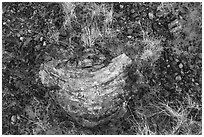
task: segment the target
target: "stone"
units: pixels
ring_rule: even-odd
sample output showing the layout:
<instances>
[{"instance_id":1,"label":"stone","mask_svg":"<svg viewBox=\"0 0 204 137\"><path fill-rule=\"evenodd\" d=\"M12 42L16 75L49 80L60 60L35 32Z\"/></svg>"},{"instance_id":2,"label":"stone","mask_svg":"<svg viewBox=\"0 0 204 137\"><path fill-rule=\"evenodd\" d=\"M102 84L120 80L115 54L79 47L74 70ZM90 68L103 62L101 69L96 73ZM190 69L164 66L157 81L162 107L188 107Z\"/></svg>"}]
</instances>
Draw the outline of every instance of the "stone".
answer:
<instances>
[{"instance_id":1,"label":"stone","mask_svg":"<svg viewBox=\"0 0 204 137\"><path fill-rule=\"evenodd\" d=\"M43 84L47 86L58 86L60 89L56 92L50 92L58 104L81 125L87 127L92 127L114 118L117 118L124 115L126 111L126 106L122 98L120 98L121 95L126 94L123 88L125 85L126 73L124 73L125 68L133 62L129 57L124 54L122 54L117 57L113 59L110 64L98 70L94 71L89 71L72 67L67 67L55 68L61 61L57 60L50 61L42 65L40 70L39 75Z\"/></svg>"},{"instance_id":2,"label":"stone","mask_svg":"<svg viewBox=\"0 0 204 137\"><path fill-rule=\"evenodd\" d=\"M148 14L149 18L149 19L153 20L154 16L152 12L151 12Z\"/></svg>"},{"instance_id":3,"label":"stone","mask_svg":"<svg viewBox=\"0 0 204 137\"><path fill-rule=\"evenodd\" d=\"M176 75L176 80L179 81L182 79L180 75L178 75L177 77Z\"/></svg>"},{"instance_id":4,"label":"stone","mask_svg":"<svg viewBox=\"0 0 204 137\"><path fill-rule=\"evenodd\" d=\"M183 64L181 62L179 65L180 70L181 69L183 68Z\"/></svg>"}]
</instances>

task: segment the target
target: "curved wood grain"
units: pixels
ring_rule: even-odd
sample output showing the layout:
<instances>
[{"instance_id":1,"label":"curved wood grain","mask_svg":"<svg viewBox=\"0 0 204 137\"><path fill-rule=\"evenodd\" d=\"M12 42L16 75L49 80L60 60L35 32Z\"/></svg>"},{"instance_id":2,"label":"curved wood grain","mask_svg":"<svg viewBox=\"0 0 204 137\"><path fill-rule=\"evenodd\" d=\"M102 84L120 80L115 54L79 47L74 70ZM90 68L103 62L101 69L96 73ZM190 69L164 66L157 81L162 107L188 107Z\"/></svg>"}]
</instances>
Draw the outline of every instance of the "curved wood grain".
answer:
<instances>
[{"instance_id":1,"label":"curved wood grain","mask_svg":"<svg viewBox=\"0 0 204 137\"><path fill-rule=\"evenodd\" d=\"M60 87L60 90L59 90L53 94L57 102L71 115L81 124L84 126L95 126L114 117L115 115L119 116L119 114L123 114L125 111L124 104L121 98L119 98L119 95L124 94L123 88L125 84L125 76L124 69L132 62L130 58L124 54L121 55L113 59L111 63L107 66L97 71L91 72L81 69L72 68L68 69L64 67L56 69L55 66L61 61L51 61L43 65L41 71L39 73L43 84L50 86L56 85Z\"/></svg>"}]
</instances>

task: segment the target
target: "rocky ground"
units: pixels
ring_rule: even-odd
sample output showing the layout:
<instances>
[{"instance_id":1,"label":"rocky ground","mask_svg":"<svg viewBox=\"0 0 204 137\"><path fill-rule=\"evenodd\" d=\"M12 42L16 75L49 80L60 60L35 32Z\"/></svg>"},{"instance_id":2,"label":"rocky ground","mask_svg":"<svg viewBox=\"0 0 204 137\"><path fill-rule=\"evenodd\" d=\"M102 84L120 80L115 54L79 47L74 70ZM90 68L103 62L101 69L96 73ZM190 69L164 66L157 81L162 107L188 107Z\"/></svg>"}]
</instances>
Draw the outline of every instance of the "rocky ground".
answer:
<instances>
[{"instance_id":1,"label":"rocky ground","mask_svg":"<svg viewBox=\"0 0 204 137\"><path fill-rule=\"evenodd\" d=\"M202 21L202 3L17 3L12 2L8 3L2 3L2 86L2 134L16 135L17 134L32 134L36 135L43 134L100 134L145 135L149 134L154 135L193 135L202 134ZM123 116L91 128L84 127L80 125L67 113L60 107L50 95L50 91L57 90L58 87L47 87L43 85L39 77L40 65L53 59L64 60L76 67L84 68L89 68L90 63L84 62L84 58L91 58L93 67L98 61L107 64L114 58L123 53L125 53L128 57L132 59L132 64L126 70L128 76L124 88L129 94L123 98L127 105L127 113Z\"/></svg>"}]
</instances>

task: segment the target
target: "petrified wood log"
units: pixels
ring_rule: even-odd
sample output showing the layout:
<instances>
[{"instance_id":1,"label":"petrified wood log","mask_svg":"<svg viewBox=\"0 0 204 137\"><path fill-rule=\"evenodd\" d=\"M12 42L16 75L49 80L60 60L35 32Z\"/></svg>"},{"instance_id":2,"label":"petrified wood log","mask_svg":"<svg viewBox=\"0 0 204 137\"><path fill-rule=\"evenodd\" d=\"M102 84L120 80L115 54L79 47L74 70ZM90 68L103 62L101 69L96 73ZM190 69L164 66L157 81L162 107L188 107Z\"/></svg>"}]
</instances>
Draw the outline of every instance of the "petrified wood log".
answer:
<instances>
[{"instance_id":1,"label":"petrified wood log","mask_svg":"<svg viewBox=\"0 0 204 137\"><path fill-rule=\"evenodd\" d=\"M111 63L107 66L102 68L99 70L91 72L83 69L79 69L72 67L67 67L55 68L61 61L55 60L48 62L42 65L41 70L39 73L41 78L42 83L48 86L52 86L56 85L60 87L60 90L56 91L52 93L55 98L57 103L59 103L61 107L73 117L78 123L88 127L92 127L104 122L115 117L118 117L124 114L125 110L126 112L125 104L119 96L125 94L123 88L125 81L126 76L124 72L125 67L132 62L130 58L124 54L121 55L113 59Z\"/></svg>"}]
</instances>

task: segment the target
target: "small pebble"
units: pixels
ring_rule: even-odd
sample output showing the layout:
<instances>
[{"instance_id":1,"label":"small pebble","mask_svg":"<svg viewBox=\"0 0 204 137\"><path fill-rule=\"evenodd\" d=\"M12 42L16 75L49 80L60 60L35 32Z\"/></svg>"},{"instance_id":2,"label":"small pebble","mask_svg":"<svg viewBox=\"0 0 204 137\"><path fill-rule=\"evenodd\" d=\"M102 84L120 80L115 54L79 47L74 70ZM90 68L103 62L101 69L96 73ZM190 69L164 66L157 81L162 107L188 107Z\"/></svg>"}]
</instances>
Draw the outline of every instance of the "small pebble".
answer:
<instances>
[{"instance_id":1,"label":"small pebble","mask_svg":"<svg viewBox=\"0 0 204 137\"><path fill-rule=\"evenodd\" d=\"M43 39L43 37L40 37L40 41L44 40Z\"/></svg>"},{"instance_id":2,"label":"small pebble","mask_svg":"<svg viewBox=\"0 0 204 137\"><path fill-rule=\"evenodd\" d=\"M180 63L179 66L180 69L183 68L183 64Z\"/></svg>"},{"instance_id":3,"label":"small pebble","mask_svg":"<svg viewBox=\"0 0 204 137\"><path fill-rule=\"evenodd\" d=\"M20 37L20 39L22 42L24 38L22 37Z\"/></svg>"},{"instance_id":4,"label":"small pebble","mask_svg":"<svg viewBox=\"0 0 204 137\"><path fill-rule=\"evenodd\" d=\"M176 76L176 80L180 81L181 80L181 76L179 75L180 76Z\"/></svg>"},{"instance_id":5,"label":"small pebble","mask_svg":"<svg viewBox=\"0 0 204 137\"><path fill-rule=\"evenodd\" d=\"M18 114L17 117L18 121L20 118L20 116Z\"/></svg>"},{"instance_id":6,"label":"small pebble","mask_svg":"<svg viewBox=\"0 0 204 137\"><path fill-rule=\"evenodd\" d=\"M177 62L179 62L179 60L177 59L174 60Z\"/></svg>"},{"instance_id":7,"label":"small pebble","mask_svg":"<svg viewBox=\"0 0 204 137\"><path fill-rule=\"evenodd\" d=\"M131 13L134 13L136 11L133 9L131 9Z\"/></svg>"},{"instance_id":8,"label":"small pebble","mask_svg":"<svg viewBox=\"0 0 204 137\"><path fill-rule=\"evenodd\" d=\"M15 124L16 120L16 116L14 114L11 118L11 124Z\"/></svg>"},{"instance_id":9,"label":"small pebble","mask_svg":"<svg viewBox=\"0 0 204 137\"><path fill-rule=\"evenodd\" d=\"M46 42L44 40L43 45L44 46L46 46Z\"/></svg>"},{"instance_id":10,"label":"small pebble","mask_svg":"<svg viewBox=\"0 0 204 137\"><path fill-rule=\"evenodd\" d=\"M148 16L149 14L149 19L151 19L151 21L154 17L153 13L149 13Z\"/></svg>"}]
</instances>

